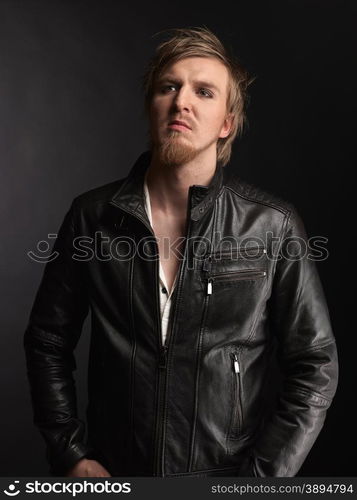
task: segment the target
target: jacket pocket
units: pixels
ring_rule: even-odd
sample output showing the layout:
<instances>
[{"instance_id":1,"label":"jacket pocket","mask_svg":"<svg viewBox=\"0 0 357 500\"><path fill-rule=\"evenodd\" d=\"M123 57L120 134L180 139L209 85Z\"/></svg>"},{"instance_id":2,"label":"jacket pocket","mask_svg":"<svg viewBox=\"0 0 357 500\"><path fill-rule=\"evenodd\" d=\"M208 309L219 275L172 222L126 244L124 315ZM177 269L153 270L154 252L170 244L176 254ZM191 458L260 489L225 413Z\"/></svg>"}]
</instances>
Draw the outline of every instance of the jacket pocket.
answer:
<instances>
[{"instance_id":1,"label":"jacket pocket","mask_svg":"<svg viewBox=\"0 0 357 500\"><path fill-rule=\"evenodd\" d=\"M266 277L267 274L265 270L261 269L245 269L241 270L238 270L219 273L209 273L206 279L207 281L206 289L209 296L213 293L214 285L217 284L227 284L245 280L257 280Z\"/></svg>"},{"instance_id":2,"label":"jacket pocket","mask_svg":"<svg viewBox=\"0 0 357 500\"><path fill-rule=\"evenodd\" d=\"M233 281L242 280L257 279L266 276L266 271L259 269L245 269L243 270L235 271L231 271L223 273L211 274L212 281L216 282Z\"/></svg>"},{"instance_id":3,"label":"jacket pocket","mask_svg":"<svg viewBox=\"0 0 357 500\"><path fill-rule=\"evenodd\" d=\"M241 365L239 357L239 351L230 352L231 374L231 415L229 428L228 435L228 439L239 439L242 429L243 422L242 399L242 380Z\"/></svg>"}]
</instances>

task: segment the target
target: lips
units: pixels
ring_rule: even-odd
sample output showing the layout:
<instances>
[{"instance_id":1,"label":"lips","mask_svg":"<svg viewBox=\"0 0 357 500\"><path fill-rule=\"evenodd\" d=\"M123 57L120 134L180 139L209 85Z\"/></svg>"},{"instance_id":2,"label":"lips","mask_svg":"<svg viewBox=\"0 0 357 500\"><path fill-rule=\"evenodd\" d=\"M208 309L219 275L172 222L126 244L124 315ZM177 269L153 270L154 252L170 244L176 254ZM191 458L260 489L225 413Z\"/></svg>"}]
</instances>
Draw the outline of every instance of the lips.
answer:
<instances>
[{"instance_id":1,"label":"lips","mask_svg":"<svg viewBox=\"0 0 357 500\"><path fill-rule=\"evenodd\" d=\"M191 130L191 128L186 122L179 120L174 120L169 123L169 126L176 125L184 127L190 130Z\"/></svg>"}]
</instances>

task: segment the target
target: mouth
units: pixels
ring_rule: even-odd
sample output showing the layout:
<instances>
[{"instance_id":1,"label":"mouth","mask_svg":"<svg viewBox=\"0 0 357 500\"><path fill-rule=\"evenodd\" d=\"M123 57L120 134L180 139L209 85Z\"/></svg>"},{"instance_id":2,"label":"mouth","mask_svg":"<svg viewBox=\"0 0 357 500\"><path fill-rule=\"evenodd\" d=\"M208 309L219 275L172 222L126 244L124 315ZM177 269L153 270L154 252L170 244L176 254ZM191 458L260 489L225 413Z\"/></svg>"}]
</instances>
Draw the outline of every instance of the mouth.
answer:
<instances>
[{"instance_id":1,"label":"mouth","mask_svg":"<svg viewBox=\"0 0 357 500\"><path fill-rule=\"evenodd\" d=\"M191 130L191 128L186 122L178 120L172 120L168 125L168 126L170 129L179 130Z\"/></svg>"}]
</instances>

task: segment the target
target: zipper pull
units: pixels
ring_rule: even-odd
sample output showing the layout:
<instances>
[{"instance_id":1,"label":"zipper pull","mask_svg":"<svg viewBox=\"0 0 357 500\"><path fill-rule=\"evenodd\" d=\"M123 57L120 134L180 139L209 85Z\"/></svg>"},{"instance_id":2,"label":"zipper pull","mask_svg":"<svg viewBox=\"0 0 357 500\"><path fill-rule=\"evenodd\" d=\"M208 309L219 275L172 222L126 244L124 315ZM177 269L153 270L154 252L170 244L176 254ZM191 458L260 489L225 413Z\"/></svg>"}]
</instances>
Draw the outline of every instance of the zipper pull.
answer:
<instances>
[{"instance_id":1,"label":"zipper pull","mask_svg":"<svg viewBox=\"0 0 357 500\"><path fill-rule=\"evenodd\" d=\"M207 295L211 295L213 292L213 278L209 277L211 278L208 278L207 287Z\"/></svg>"},{"instance_id":2,"label":"zipper pull","mask_svg":"<svg viewBox=\"0 0 357 500\"><path fill-rule=\"evenodd\" d=\"M164 369L166 368L167 358L167 347L168 346L164 345L161 347L159 363L159 368L163 368Z\"/></svg>"},{"instance_id":3,"label":"zipper pull","mask_svg":"<svg viewBox=\"0 0 357 500\"><path fill-rule=\"evenodd\" d=\"M236 373L240 373L240 369L239 364L238 357L236 353L234 353L233 356L233 360L234 372Z\"/></svg>"}]
</instances>

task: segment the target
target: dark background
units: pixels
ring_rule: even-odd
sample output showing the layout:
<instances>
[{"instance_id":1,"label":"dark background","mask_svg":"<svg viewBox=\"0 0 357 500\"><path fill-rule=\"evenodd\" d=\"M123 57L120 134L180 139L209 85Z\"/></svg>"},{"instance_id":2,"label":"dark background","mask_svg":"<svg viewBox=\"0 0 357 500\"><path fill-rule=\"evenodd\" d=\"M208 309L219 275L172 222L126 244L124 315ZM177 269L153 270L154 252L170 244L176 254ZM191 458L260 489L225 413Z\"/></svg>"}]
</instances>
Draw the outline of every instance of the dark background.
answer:
<instances>
[{"instance_id":1,"label":"dark background","mask_svg":"<svg viewBox=\"0 0 357 500\"><path fill-rule=\"evenodd\" d=\"M90 2L70 1L0 1L0 77L1 257L0 261L1 293L0 380L1 386L0 441L0 476L47 475L44 442L33 425L22 340L28 317L44 267L26 256L42 239L54 243L46 237L50 233L56 233L73 197L84 191L125 176L139 154L146 149L146 125L143 118L140 78L157 42L151 35L164 28L206 25L231 47L256 80L250 88L249 125L243 137L236 142L230 167L244 178L294 203L305 222L308 234L328 237L329 258L317 265L326 292L341 362L339 387L324 428L301 470L300 475L333 476L356 476L356 401L355 376L356 368L355 279L353 275L355 250L355 186L352 179L356 109L355 100L356 2L352 0L260 1L191 2L158 2L139 5L135 2L104 1ZM78 365L77 378L81 417L86 403L86 355L88 350L89 324L88 318L77 351Z\"/></svg>"}]
</instances>

